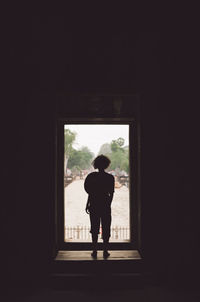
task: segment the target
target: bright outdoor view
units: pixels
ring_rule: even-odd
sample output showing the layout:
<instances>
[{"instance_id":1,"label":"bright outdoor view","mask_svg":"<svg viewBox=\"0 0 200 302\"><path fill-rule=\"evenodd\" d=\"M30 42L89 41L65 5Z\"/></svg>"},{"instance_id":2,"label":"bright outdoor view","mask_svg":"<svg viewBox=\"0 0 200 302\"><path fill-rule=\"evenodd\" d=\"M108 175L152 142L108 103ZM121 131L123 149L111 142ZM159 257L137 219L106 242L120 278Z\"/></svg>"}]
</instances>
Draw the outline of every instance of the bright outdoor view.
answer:
<instances>
[{"instance_id":1,"label":"bright outdoor view","mask_svg":"<svg viewBox=\"0 0 200 302\"><path fill-rule=\"evenodd\" d=\"M129 125L119 125L81 124L66 124L64 127L64 192L65 214L65 242L87 242L91 241L90 226L90 221L89 216L85 211L88 195L84 189L84 181L87 175L95 170L92 165L92 162L95 157L101 154L108 156L112 162L106 171L115 177L115 191L111 207L112 211L111 237L109 242L127 242L130 240L129 217ZM101 242L101 231L100 229L99 241Z\"/></svg>"}]
</instances>

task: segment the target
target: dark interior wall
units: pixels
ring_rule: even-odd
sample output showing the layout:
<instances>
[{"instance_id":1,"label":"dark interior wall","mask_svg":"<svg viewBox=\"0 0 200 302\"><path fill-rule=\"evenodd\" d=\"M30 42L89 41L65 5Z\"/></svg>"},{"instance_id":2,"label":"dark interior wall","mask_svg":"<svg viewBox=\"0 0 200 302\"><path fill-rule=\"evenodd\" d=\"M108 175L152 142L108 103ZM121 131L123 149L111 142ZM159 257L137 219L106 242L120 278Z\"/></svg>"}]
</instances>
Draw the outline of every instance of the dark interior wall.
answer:
<instances>
[{"instance_id":1,"label":"dark interior wall","mask_svg":"<svg viewBox=\"0 0 200 302\"><path fill-rule=\"evenodd\" d=\"M7 97L3 106L3 138L5 142L3 150L4 194L3 232L5 281L22 281L41 280L48 275L53 247L54 226L53 222L54 200L54 157L55 113L60 93L94 92L107 93L139 93L141 97L142 145L142 240L147 269L159 273L167 280L177 282L183 276L182 272L190 272L193 279L198 255L198 233L196 209L192 203L195 198L196 178L195 172L197 137L197 122L194 117L196 113L193 100L188 101L181 70L185 53L182 48L183 38L177 37L169 31L143 32L132 31L131 29L112 32L104 28L88 33L83 30L69 29L65 24L64 18L56 17L41 18L34 17L21 20L14 19L9 25L9 37L8 41L9 57L7 68L8 84ZM184 60L185 69L189 68ZM84 108L86 115L88 109Z\"/></svg>"}]
</instances>

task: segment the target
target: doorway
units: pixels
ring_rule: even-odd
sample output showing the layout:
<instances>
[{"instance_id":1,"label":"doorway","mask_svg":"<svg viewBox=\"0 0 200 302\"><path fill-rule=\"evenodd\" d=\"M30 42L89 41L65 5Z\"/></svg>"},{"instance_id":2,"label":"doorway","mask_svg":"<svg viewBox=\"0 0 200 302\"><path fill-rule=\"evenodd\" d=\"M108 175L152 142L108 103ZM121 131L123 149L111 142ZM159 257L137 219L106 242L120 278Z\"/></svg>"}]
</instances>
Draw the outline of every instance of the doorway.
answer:
<instances>
[{"instance_id":1,"label":"doorway","mask_svg":"<svg viewBox=\"0 0 200 302\"><path fill-rule=\"evenodd\" d=\"M91 242L90 226L89 215L86 215L85 208L88 196L84 189L84 182L87 175L94 171L92 163L95 157L101 154L105 155L112 161L106 172L113 175L115 179L115 191L112 203L112 218L110 242L121 242L126 243L130 242L130 211L129 168L130 157L129 154L129 124L64 124L64 242ZM100 228L99 241L102 242L102 233Z\"/></svg>"},{"instance_id":2,"label":"doorway","mask_svg":"<svg viewBox=\"0 0 200 302\"><path fill-rule=\"evenodd\" d=\"M98 154L104 154L110 158L111 163L106 172L113 174L115 178L115 191L112 206L112 220L111 229L110 248L114 250L121 249L138 249L139 225L138 180L138 137L137 125L134 120L126 119L77 119L72 118L68 119L59 119L57 125L57 157L56 168L57 172L56 209L56 232L58 249L69 250L90 250L91 240L89 215L85 213L85 208L87 200L87 194L84 189L84 181L87 175L93 171L92 161ZM100 228L99 241L100 249L102 244L101 230Z\"/></svg>"}]
</instances>

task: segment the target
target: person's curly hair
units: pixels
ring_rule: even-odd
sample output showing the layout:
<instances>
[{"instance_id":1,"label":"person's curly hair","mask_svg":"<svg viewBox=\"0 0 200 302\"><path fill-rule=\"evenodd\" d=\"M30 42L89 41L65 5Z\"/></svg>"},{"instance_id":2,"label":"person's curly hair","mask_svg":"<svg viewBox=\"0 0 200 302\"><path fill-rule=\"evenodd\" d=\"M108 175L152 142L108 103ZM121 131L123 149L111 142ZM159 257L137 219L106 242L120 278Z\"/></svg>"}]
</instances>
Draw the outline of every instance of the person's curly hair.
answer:
<instances>
[{"instance_id":1,"label":"person's curly hair","mask_svg":"<svg viewBox=\"0 0 200 302\"><path fill-rule=\"evenodd\" d=\"M107 166L109 166L111 162L109 158L108 157L103 155L104 154L102 154L98 156L93 160L92 164L95 169L105 169L109 167Z\"/></svg>"}]
</instances>

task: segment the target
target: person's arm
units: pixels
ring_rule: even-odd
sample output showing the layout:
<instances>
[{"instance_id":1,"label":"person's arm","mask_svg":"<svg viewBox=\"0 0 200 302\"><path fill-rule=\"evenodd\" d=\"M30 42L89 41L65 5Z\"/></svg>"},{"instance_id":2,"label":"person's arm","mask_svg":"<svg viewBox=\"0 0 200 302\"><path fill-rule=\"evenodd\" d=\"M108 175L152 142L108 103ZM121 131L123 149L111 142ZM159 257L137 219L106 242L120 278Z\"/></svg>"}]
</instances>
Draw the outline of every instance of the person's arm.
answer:
<instances>
[{"instance_id":1,"label":"person's arm","mask_svg":"<svg viewBox=\"0 0 200 302\"><path fill-rule=\"evenodd\" d=\"M84 183L84 187L85 191L89 194L89 177L87 176ZM91 213L89 211L90 206L89 197L88 195L88 200L87 201L85 210L87 214Z\"/></svg>"},{"instance_id":2,"label":"person's arm","mask_svg":"<svg viewBox=\"0 0 200 302\"><path fill-rule=\"evenodd\" d=\"M87 214L90 214L90 210L88 209L90 209L90 205L89 198L88 198L85 210Z\"/></svg>"},{"instance_id":3,"label":"person's arm","mask_svg":"<svg viewBox=\"0 0 200 302\"><path fill-rule=\"evenodd\" d=\"M113 199L114 189L115 183L113 175L112 177L111 188L109 193L109 197L110 205L111 205Z\"/></svg>"}]
</instances>

